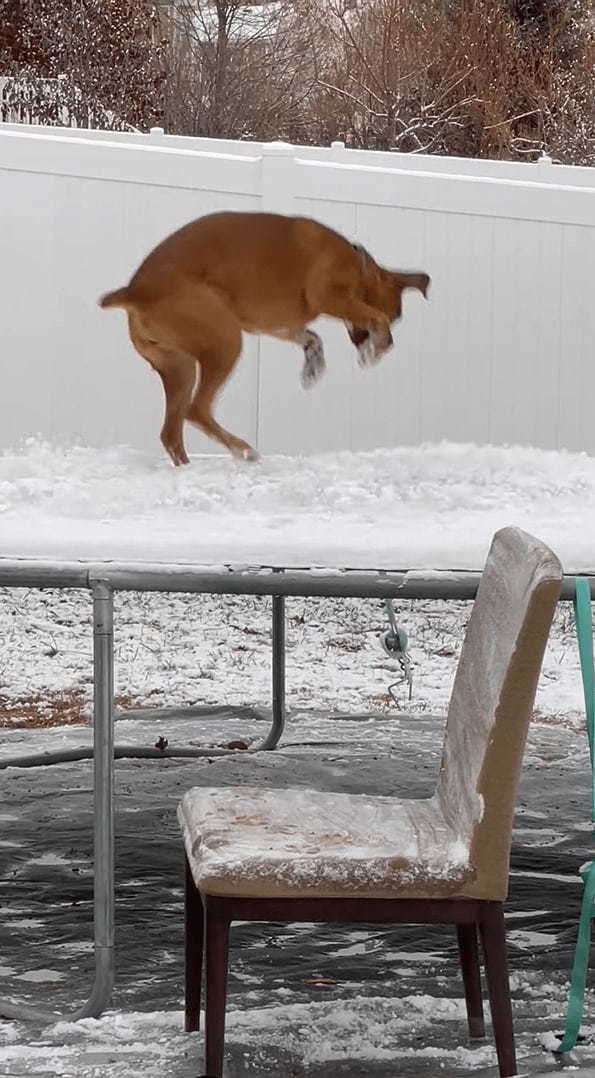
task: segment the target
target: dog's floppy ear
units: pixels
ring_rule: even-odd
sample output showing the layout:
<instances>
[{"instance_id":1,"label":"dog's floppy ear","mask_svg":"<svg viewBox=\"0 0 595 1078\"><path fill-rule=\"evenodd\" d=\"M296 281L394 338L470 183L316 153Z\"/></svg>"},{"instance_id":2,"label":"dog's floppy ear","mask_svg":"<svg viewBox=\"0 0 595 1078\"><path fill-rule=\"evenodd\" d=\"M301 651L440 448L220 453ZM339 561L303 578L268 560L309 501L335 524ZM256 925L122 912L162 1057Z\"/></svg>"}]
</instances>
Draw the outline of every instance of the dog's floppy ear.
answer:
<instances>
[{"instance_id":1,"label":"dog's floppy ear","mask_svg":"<svg viewBox=\"0 0 595 1078\"><path fill-rule=\"evenodd\" d=\"M428 274L424 272L411 272L393 271L393 277L398 290L403 291L408 288L413 288L419 290L427 299L427 290L431 280Z\"/></svg>"}]
</instances>

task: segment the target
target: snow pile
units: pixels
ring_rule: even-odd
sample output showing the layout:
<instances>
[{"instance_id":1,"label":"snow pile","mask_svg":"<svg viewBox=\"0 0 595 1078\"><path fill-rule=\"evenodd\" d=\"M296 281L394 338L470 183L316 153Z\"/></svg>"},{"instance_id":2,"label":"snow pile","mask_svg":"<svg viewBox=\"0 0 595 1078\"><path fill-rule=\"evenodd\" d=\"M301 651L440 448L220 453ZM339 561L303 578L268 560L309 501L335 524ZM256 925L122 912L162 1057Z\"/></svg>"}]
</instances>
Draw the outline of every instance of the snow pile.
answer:
<instances>
[{"instance_id":1,"label":"snow pile","mask_svg":"<svg viewBox=\"0 0 595 1078\"><path fill-rule=\"evenodd\" d=\"M265 1066L280 1053L309 1067L318 1064L393 1062L397 1060L435 1059L439 1067L448 1062L460 1072L469 1072L495 1062L495 1052L491 1043L469 1048L457 1043L464 1024L464 1001L426 996L408 996L398 999L374 997L319 1003L280 1002L280 991L271 990L272 1006L235 1010L231 1005L226 1021L228 1055L235 1056L236 1044L257 1073L276 1073ZM0 1048L0 1067L7 1065L9 1075L49 1073L64 1078L144 1078L194 1074L201 1069L202 1036L184 1034L182 1012L109 1014L98 1020L88 1019L76 1023L60 1022L44 1030L40 1038L16 1044L9 1032L5 1049ZM446 1027L449 1044L430 1043L437 1026L444 1038ZM426 1043L419 1044L420 1033Z\"/></svg>"},{"instance_id":2,"label":"snow pile","mask_svg":"<svg viewBox=\"0 0 595 1078\"><path fill-rule=\"evenodd\" d=\"M444 444L356 453L342 452L302 458L271 456L252 466L224 456L196 456L188 468L174 470L157 449L152 456L124 447L102 450L29 441L20 450L5 451L0 457L0 556L269 565L374 568L480 569L494 531L507 524L517 524L550 544L569 572L595 568L595 460L584 454L521 448Z\"/></svg>"},{"instance_id":3,"label":"snow pile","mask_svg":"<svg viewBox=\"0 0 595 1078\"><path fill-rule=\"evenodd\" d=\"M429 1063L448 1074L494 1073L495 1051L491 1040L468 1047L460 1043L465 1022L463 1000L419 994L396 997L373 996L308 1004L284 1000L288 990L270 988L270 1006L235 1009L231 1003L227 1017L227 1053L237 1066L247 1063L256 1074L285 1072L279 1068L279 1056L297 1069L341 1065L345 1074L358 1074L386 1063L409 1075L427 1074ZM64 1078L124 1078L183 1078L200 1070L203 1049L202 1035L184 1035L182 1011L117 1014L112 1011L98 1020L62 1021L44 1029L40 1036L20 1039L18 1026L6 1022L0 1056L0 1075L50 1074ZM522 1072L540 1078L550 1073L552 1065L521 1025L517 1032L517 1048ZM593 1076L592 1055L587 1052L581 1072L587 1078ZM541 1036L545 1052L553 1050L554 1036ZM554 1001L546 994L533 1009L537 1012ZM562 990L556 989L555 1011L563 1004ZM538 1076L534 1068L535 1062L544 1065Z\"/></svg>"}]
</instances>

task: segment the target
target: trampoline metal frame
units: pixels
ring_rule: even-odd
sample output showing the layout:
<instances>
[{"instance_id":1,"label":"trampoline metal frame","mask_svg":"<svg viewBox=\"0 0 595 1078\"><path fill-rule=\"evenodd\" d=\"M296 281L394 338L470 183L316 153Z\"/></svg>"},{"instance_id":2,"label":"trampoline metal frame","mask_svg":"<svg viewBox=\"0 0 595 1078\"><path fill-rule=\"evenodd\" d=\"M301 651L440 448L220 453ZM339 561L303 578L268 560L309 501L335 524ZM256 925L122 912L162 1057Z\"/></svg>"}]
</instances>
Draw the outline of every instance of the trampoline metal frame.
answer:
<instances>
[{"instance_id":1,"label":"trampoline metal frame","mask_svg":"<svg viewBox=\"0 0 595 1078\"><path fill-rule=\"evenodd\" d=\"M114 986L115 951L114 850L114 758L136 754L114 745L114 710L113 597L115 591L185 592L199 594L237 594L272 597L272 724L265 738L249 751L270 751L276 748L283 733L285 714L285 598L290 596L348 598L474 600L481 574L477 572L307 569L285 569L281 567L212 567L133 565L83 562L61 563L24 559L0 559L0 587L84 589L91 591L93 606L93 748L62 753L60 760L94 757L94 936L95 980L88 1000L68 1018L98 1017L108 1006ZM0 998L0 1017L51 1022L65 1016L16 1001ZM204 756L229 755L236 751L223 749L175 750L157 748L138 751L142 756ZM35 766L58 761L49 754L40 754L12 762L11 766ZM574 594L574 577L565 577L561 598L570 601Z\"/></svg>"}]
</instances>

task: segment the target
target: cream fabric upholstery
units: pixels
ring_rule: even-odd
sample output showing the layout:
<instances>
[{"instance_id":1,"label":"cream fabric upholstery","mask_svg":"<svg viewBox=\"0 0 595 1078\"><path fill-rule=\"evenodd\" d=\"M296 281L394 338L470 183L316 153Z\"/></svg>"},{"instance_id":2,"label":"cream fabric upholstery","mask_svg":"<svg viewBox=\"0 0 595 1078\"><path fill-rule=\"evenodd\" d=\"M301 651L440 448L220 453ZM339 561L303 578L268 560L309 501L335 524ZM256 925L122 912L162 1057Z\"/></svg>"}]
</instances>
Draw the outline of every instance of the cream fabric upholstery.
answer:
<instances>
[{"instance_id":1,"label":"cream fabric upholstery","mask_svg":"<svg viewBox=\"0 0 595 1078\"><path fill-rule=\"evenodd\" d=\"M298 788L282 790L197 788L186 794L178 811L193 875L200 889L207 893L259 896L388 896L414 894L451 894L468 876L471 870L468 855L469 845L446 823L437 798L425 801L400 801L395 798L325 793Z\"/></svg>"},{"instance_id":2,"label":"cream fabric upholstery","mask_svg":"<svg viewBox=\"0 0 595 1078\"><path fill-rule=\"evenodd\" d=\"M449 707L441 771L435 796L425 800L325 793L301 789L267 790L256 788L195 788L184 796L178 813L193 877L198 888L206 894L263 897L362 897L379 898L463 896L501 900L506 896L514 800L542 657L561 584L562 570L556 557L539 541L515 528L506 528L494 537L467 629Z\"/></svg>"}]
</instances>

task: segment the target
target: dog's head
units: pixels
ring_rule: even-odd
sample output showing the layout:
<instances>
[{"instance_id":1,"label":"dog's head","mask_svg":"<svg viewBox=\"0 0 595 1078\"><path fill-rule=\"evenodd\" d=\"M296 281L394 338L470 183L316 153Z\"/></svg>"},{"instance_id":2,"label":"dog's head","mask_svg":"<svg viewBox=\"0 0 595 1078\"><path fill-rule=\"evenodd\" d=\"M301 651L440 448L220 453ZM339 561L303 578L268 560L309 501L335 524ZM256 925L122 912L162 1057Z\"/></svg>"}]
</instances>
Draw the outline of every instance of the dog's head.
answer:
<instances>
[{"instance_id":1,"label":"dog's head","mask_svg":"<svg viewBox=\"0 0 595 1078\"><path fill-rule=\"evenodd\" d=\"M417 289L426 299L430 280L429 274L421 271L411 271L391 270L380 267L363 247L353 245L361 258L362 282L362 295L366 302L385 314L391 326L402 317L402 295L408 289ZM369 336L368 330L355 326L348 326L348 331L352 341L360 351L364 347ZM376 354L377 358L392 346L392 334L388 332L384 346L380 346Z\"/></svg>"},{"instance_id":2,"label":"dog's head","mask_svg":"<svg viewBox=\"0 0 595 1078\"><path fill-rule=\"evenodd\" d=\"M405 271L385 269L378 264L364 247L358 244L352 244L360 259L364 297L368 303L380 310L387 316L391 324L398 320L402 314L402 294L408 289L417 289L426 298L430 280L429 274L421 271Z\"/></svg>"}]
</instances>

